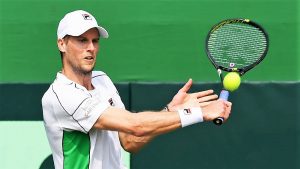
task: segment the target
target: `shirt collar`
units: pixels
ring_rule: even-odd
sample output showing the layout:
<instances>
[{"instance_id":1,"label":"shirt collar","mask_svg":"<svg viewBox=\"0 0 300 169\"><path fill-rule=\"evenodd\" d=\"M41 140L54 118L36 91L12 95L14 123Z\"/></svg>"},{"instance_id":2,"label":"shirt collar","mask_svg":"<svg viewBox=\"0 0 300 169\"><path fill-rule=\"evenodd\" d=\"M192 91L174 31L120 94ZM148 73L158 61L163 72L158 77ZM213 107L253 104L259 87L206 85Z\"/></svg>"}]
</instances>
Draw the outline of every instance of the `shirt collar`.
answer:
<instances>
[{"instance_id":1,"label":"shirt collar","mask_svg":"<svg viewBox=\"0 0 300 169\"><path fill-rule=\"evenodd\" d=\"M56 78L57 81L64 84L69 85L73 85L77 88L87 91L87 89L83 86L69 79L64 75L60 72L58 72Z\"/></svg>"}]
</instances>

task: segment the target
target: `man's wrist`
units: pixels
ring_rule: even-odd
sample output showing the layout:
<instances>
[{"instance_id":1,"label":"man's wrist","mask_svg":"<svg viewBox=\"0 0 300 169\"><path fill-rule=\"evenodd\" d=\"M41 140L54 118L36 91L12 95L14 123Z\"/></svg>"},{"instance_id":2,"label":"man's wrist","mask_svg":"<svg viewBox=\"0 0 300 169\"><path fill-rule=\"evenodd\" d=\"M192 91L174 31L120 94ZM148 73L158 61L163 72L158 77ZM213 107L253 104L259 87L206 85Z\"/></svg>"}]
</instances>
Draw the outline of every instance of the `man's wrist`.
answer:
<instances>
[{"instance_id":1,"label":"man's wrist","mask_svg":"<svg viewBox=\"0 0 300 169\"><path fill-rule=\"evenodd\" d=\"M202 111L200 107L192 107L194 108L184 109L178 110L178 111L180 118L182 127L184 127L197 123L203 122L203 116Z\"/></svg>"},{"instance_id":2,"label":"man's wrist","mask_svg":"<svg viewBox=\"0 0 300 169\"><path fill-rule=\"evenodd\" d=\"M180 108L177 106L172 105L172 103L170 103L166 105L164 109L164 110L169 111L178 111Z\"/></svg>"}]
</instances>

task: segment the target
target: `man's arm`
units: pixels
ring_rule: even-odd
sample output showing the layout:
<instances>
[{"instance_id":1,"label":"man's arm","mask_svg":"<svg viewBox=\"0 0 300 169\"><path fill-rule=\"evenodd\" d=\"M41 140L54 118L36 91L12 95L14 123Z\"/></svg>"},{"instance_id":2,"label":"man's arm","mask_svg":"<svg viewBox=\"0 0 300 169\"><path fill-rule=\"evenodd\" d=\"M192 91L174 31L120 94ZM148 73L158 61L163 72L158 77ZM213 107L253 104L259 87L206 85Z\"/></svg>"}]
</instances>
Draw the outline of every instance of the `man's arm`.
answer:
<instances>
[{"instance_id":1,"label":"man's arm","mask_svg":"<svg viewBox=\"0 0 300 169\"><path fill-rule=\"evenodd\" d=\"M167 105L170 111L154 112L150 112L132 113L123 109L120 109L111 107L106 110L100 117L94 125L95 128L109 130L119 131L119 136L122 147L127 151L132 152L136 152L155 137L155 136L172 131L178 128L182 127L182 122L179 115L178 110L187 108L196 107L201 107L202 111L203 120L207 121L211 121L217 117L223 117L226 119L228 118L231 108L231 103L226 101L222 101L220 100L216 101L217 95L213 94L213 90L208 90L200 92L192 93L188 93L188 91L192 85L192 80L190 79L178 92L173 98L171 102Z\"/></svg>"},{"instance_id":2,"label":"man's arm","mask_svg":"<svg viewBox=\"0 0 300 169\"><path fill-rule=\"evenodd\" d=\"M125 133L140 137L143 136L157 135L179 128L181 124L179 116L177 112L154 112L148 111L137 113L132 113L126 110L118 108L110 107L105 110L94 125L95 128L100 129L116 131L124 132Z\"/></svg>"},{"instance_id":3,"label":"man's arm","mask_svg":"<svg viewBox=\"0 0 300 169\"><path fill-rule=\"evenodd\" d=\"M108 130L119 131L119 136L121 144L124 149L129 152L136 152L139 150L156 136L176 129L181 127L180 119L177 112L148 112L132 113L122 109L110 107L106 110L102 114L95 124L94 123L94 128Z\"/></svg>"},{"instance_id":4,"label":"man's arm","mask_svg":"<svg viewBox=\"0 0 300 169\"><path fill-rule=\"evenodd\" d=\"M203 107L207 106L209 104L213 101L217 99L218 97L217 95L213 93L213 90L209 90L193 93L188 93L189 90L192 85L192 79L189 79L187 83L181 88L173 98L172 101L165 107L167 108L162 111L178 111L178 109L182 109L187 108L192 106ZM136 152L138 151L155 137L155 135L138 137L131 134L128 134L123 132L119 132L119 136L122 147L126 150L132 152Z\"/></svg>"},{"instance_id":5,"label":"man's arm","mask_svg":"<svg viewBox=\"0 0 300 169\"><path fill-rule=\"evenodd\" d=\"M132 113L123 109L111 107L104 111L97 121L93 127L98 129L107 130L119 131L120 140L123 147L126 151L133 152L137 151L148 142L156 136L162 134L172 131L176 129L181 128L181 119L178 112L169 112L165 111L161 112L151 112L151 111L136 113ZM203 119L206 121L210 121L218 117L224 117L225 121L228 117L231 109L231 103L226 101L221 100L217 100L202 108Z\"/></svg>"}]
</instances>

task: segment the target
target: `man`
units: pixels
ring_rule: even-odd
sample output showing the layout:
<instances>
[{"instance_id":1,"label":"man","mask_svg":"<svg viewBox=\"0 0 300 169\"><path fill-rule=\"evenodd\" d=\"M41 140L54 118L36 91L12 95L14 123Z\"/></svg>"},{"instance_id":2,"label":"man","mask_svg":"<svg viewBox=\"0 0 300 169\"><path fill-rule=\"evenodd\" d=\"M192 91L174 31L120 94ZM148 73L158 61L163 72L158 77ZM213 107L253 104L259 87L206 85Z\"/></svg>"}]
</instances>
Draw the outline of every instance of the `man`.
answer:
<instances>
[{"instance_id":1,"label":"man","mask_svg":"<svg viewBox=\"0 0 300 169\"><path fill-rule=\"evenodd\" d=\"M154 112L150 111L137 113L132 113L126 110L116 89L110 79L104 72L98 71L93 71L99 47L99 38L107 38L108 34L106 30L97 24L97 22L93 16L87 12L80 10L69 13L60 21L57 32L57 44L61 53L62 65L62 71L58 72L56 78L44 95L42 99L44 122L47 135L53 154L55 168L60 169L124 169L122 162L121 151L122 147L129 152L136 152L156 136L183 127L196 123L204 121L210 121L218 117L222 117L226 120L229 116L231 109L231 103L226 101L216 100L217 95L214 95L212 90L188 94L188 91L192 84L192 80L189 80L178 92L168 106L167 110L159 112Z\"/></svg>"}]
</instances>

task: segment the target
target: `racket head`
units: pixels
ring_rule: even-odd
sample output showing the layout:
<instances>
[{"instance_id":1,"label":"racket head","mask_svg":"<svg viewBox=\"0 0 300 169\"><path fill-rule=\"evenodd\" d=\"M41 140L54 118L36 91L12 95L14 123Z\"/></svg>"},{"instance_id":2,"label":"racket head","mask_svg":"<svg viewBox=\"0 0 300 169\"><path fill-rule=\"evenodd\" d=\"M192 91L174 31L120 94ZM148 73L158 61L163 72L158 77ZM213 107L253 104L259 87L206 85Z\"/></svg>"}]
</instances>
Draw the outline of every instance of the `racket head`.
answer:
<instances>
[{"instance_id":1,"label":"racket head","mask_svg":"<svg viewBox=\"0 0 300 169\"><path fill-rule=\"evenodd\" d=\"M206 41L206 52L208 57L216 69L231 72L235 71L242 75L254 67L262 61L265 57L268 51L269 45L269 39L268 35L264 29L258 24L248 19L228 19L223 21L222 21L212 27L207 36Z\"/></svg>"}]
</instances>

